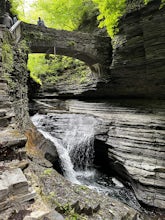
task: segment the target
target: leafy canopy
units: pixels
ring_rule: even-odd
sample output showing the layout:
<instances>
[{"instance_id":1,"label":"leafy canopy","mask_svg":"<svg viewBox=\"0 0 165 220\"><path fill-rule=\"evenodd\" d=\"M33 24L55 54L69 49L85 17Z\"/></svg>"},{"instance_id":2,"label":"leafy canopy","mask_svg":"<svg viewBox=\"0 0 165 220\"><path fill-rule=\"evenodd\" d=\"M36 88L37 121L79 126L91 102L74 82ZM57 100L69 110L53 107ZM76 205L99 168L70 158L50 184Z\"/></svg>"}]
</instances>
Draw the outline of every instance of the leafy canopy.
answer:
<instances>
[{"instance_id":1,"label":"leafy canopy","mask_svg":"<svg viewBox=\"0 0 165 220\"><path fill-rule=\"evenodd\" d=\"M80 83L82 83L87 80L87 76L90 71L89 70L89 69L83 62L73 58L64 56L59 56L40 54L31 54L29 55L28 64L28 68L31 72L31 76L34 80L40 84L44 85L47 84L51 85L62 80L75 82Z\"/></svg>"},{"instance_id":2,"label":"leafy canopy","mask_svg":"<svg viewBox=\"0 0 165 220\"><path fill-rule=\"evenodd\" d=\"M114 35L117 31L117 26L119 18L122 16L125 10L126 4L126 0L102 0L104 1L97 0L93 0L93 2L97 3L100 11L100 15L98 17L98 21L99 19L100 23L99 27L106 27L108 32L111 37L115 36Z\"/></svg>"},{"instance_id":3,"label":"leafy canopy","mask_svg":"<svg viewBox=\"0 0 165 220\"><path fill-rule=\"evenodd\" d=\"M124 14L126 6L126 0L67 0L14 0L10 0L12 4L12 11L18 14L20 19L27 22L32 23L37 23L38 17L42 17L48 27L59 29L70 30L76 30L82 22L86 15L90 14L94 8L98 7L100 13L98 17L99 23L100 21L99 28L106 27L108 32L111 37L118 31L117 27L119 18ZM165 0L161 0L162 2L161 8L165 5ZM152 0L144 0L145 5Z\"/></svg>"},{"instance_id":4,"label":"leafy canopy","mask_svg":"<svg viewBox=\"0 0 165 220\"><path fill-rule=\"evenodd\" d=\"M52 28L70 30L75 30L79 27L86 15L92 13L97 6L100 12L98 19L100 23L99 27L106 27L110 36L113 36L116 31L117 24L119 18L124 12L126 0L80 0L33 0L29 1L29 3L25 0L11 0L13 8L13 10L18 12L20 19L30 23L36 23L38 18L39 17L43 18L47 26Z\"/></svg>"}]
</instances>

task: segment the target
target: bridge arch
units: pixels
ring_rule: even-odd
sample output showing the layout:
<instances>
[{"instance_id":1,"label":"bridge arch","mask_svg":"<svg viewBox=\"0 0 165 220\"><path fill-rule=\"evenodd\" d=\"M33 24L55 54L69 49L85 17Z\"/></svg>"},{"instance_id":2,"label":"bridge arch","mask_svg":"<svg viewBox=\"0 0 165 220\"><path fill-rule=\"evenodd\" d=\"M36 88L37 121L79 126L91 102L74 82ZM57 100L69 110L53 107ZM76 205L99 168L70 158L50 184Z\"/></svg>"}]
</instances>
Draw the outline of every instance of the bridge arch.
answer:
<instances>
[{"instance_id":1,"label":"bridge arch","mask_svg":"<svg viewBox=\"0 0 165 220\"><path fill-rule=\"evenodd\" d=\"M80 32L76 31L72 31L58 30L50 28L39 27L33 24L28 24L21 21L17 21L10 30L11 33L16 42L18 42L22 39L25 39L32 53L41 53L62 55L72 57L80 60L86 63L90 67L92 71L95 71L100 74L103 70L110 66L111 62L112 52L111 40L110 37Z\"/></svg>"},{"instance_id":2,"label":"bridge arch","mask_svg":"<svg viewBox=\"0 0 165 220\"><path fill-rule=\"evenodd\" d=\"M22 22L21 25L21 39L26 39L30 48L31 53L44 53L62 55L72 57L80 60L86 63L90 67L96 64L103 66L109 66L111 61L112 48L111 45L111 39L108 37L97 35L75 31L58 30L50 28L43 28L36 26L38 25L29 24Z\"/></svg>"}]
</instances>

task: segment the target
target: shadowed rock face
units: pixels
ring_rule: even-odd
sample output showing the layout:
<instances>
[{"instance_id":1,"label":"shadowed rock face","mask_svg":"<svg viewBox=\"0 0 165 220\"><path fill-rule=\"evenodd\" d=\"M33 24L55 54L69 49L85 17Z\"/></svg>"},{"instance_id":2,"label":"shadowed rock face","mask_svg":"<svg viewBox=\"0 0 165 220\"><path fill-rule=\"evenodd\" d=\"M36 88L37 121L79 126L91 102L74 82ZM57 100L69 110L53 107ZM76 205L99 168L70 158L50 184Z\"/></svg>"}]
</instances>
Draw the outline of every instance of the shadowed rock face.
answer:
<instances>
[{"instance_id":1,"label":"shadowed rock face","mask_svg":"<svg viewBox=\"0 0 165 220\"><path fill-rule=\"evenodd\" d=\"M139 10L132 11L125 16L120 22L119 29L120 29L119 33L113 40L113 59L111 69L112 87L110 87L110 91L115 95L126 96L144 97L148 97L152 98L155 97L164 98L164 88L165 82L164 67L165 49L165 45L163 40L165 35L164 25L165 19L165 8L160 9L160 0L154 1Z\"/></svg>"},{"instance_id":2,"label":"shadowed rock face","mask_svg":"<svg viewBox=\"0 0 165 220\"><path fill-rule=\"evenodd\" d=\"M0 5L0 24L1 22L1 25L3 20L2 17L4 14L6 10L6 7L5 0L1 0Z\"/></svg>"},{"instance_id":3,"label":"shadowed rock face","mask_svg":"<svg viewBox=\"0 0 165 220\"><path fill-rule=\"evenodd\" d=\"M0 24L4 23L3 22L3 17L5 12L8 12L10 15L10 11L11 5L9 0L1 0L0 3Z\"/></svg>"}]
</instances>

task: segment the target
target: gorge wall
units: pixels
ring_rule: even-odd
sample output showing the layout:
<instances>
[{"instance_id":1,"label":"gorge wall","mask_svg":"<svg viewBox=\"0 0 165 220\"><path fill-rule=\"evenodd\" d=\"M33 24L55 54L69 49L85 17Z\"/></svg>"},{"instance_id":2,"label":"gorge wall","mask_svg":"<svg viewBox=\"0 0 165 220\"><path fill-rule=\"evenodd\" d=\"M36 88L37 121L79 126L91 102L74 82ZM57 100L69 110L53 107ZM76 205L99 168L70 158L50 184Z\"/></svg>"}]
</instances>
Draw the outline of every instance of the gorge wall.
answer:
<instances>
[{"instance_id":1,"label":"gorge wall","mask_svg":"<svg viewBox=\"0 0 165 220\"><path fill-rule=\"evenodd\" d=\"M29 73L27 70L27 63L28 49L25 41L22 41L18 44L16 44L8 30L2 25L0 27L0 93L0 152L1 154L0 159L1 161L19 157L19 148L27 146L29 150L37 152L36 146L38 146L38 150L41 150L43 155L47 153L50 158L49 149L53 155L53 161L57 160L57 153L53 145L50 141L46 141L42 135L37 132L31 121L29 116L28 97L28 85ZM11 155L8 154L8 158L6 158L6 152L11 152Z\"/></svg>"},{"instance_id":2,"label":"gorge wall","mask_svg":"<svg viewBox=\"0 0 165 220\"><path fill-rule=\"evenodd\" d=\"M0 128L1 132L0 135L0 139L1 149L0 147L1 155L1 161L3 158L3 153L5 154L6 149L10 148L14 150L15 147L25 146L26 138L23 134L23 130L24 130L29 121L28 112L28 108L27 87L26 80L27 76L26 65L25 65L27 57L26 53L22 50L20 45L20 50L12 43L12 39L9 33L5 27L1 26L0 35L0 43L1 49L0 54L1 58L0 67L0 111Z\"/></svg>"},{"instance_id":3,"label":"gorge wall","mask_svg":"<svg viewBox=\"0 0 165 220\"><path fill-rule=\"evenodd\" d=\"M165 32L163 27L165 20L165 8L160 9L161 2L159 1L152 1L146 6L141 8L140 10L136 9L133 11L129 12L126 16L121 19L119 26L120 31L118 35L114 38L113 43L113 59L111 67L111 76L113 87L108 91L112 94L117 94L121 96L147 97L148 98L164 98L165 78L164 71L164 67L165 47L164 40Z\"/></svg>"}]
</instances>

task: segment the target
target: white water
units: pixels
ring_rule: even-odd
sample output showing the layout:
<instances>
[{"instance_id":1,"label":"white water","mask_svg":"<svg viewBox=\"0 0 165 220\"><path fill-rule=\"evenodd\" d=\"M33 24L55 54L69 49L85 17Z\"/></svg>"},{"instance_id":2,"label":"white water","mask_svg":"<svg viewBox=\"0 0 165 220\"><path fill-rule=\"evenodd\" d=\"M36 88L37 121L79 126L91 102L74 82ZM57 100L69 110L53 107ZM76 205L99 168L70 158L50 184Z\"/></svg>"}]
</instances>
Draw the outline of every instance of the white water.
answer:
<instances>
[{"instance_id":1,"label":"white water","mask_svg":"<svg viewBox=\"0 0 165 220\"><path fill-rule=\"evenodd\" d=\"M92 168L93 164L94 154L94 137L97 133L96 131L98 126L97 119L93 117L88 115L78 114L63 114L58 113L54 114L42 115L37 114L31 118L34 124L43 135L48 139L53 142L56 148L58 153L65 178L69 180L70 182L78 184L86 185L90 188L103 193L119 199L124 202L136 208L141 206L137 202L135 197L133 193L126 189L121 182L119 182L116 178L108 177Z\"/></svg>"},{"instance_id":2,"label":"white water","mask_svg":"<svg viewBox=\"0 0 165 220\"><path fill-rule=\"evenodd\" d=\"M91 168L93 163L94 147L93 143L94 141L94 129L96 122L95 118L89 117L81 117L81 115L74 115L74 118L72 117L67 118L67 122L65 122L65 128L63 128L63 132L61 132L59 138L55 137L54 131L50 132L44 131L47 130L47 126L52 125L53 121L51 117L51 123L48 116L42 115L37 114L31 118L33 122L38 129L44 136L47 139L54 143L61 161L61 166L62 166L65 178L76 184L83 184L78 180L84 178L86 179L90 178L94 178L95 174L95 170ZM56 122L55 125L56 129L58 130Z\"/></svg>"},{"instance_id":3,"label":"white water","mask_svg":"<svg viewBox=\"0 0 165 220\"><path fill-rule=\"evenodd\" d=\"M68 152L66 148L63 147L63 146L58 139L52 136L47 132L44 131L40 129L38 129L44 136L45 138L51 140L49 141L53 142L57 150L59 157L62 162L61 165L63 169L65 176L65 178L74 183L79 184L81 183L77 180L76 176L76 173L74 169L73 170L73 165L71 161L71 159Z\"/></svg>"}]
</instances>

